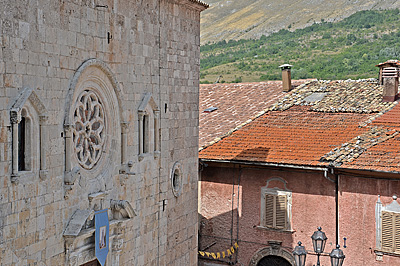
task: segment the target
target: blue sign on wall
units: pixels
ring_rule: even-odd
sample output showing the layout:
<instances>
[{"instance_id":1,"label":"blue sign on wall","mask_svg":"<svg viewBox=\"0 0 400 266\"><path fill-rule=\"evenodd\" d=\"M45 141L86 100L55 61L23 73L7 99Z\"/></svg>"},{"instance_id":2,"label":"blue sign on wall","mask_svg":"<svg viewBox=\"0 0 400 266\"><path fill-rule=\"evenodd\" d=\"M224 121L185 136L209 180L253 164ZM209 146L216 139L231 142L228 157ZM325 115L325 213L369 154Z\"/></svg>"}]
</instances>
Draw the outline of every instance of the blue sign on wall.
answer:
<instances>
[{"instance_id":1,"label":"blue sign on wall","mask_svg":"<svg viewBox=\"0 0 400 266\"><path fill-rule=\"evenodd\" d=\"M108 213L108 209L104 209L95 213L95 254L97 259L102 266L104 266L109 250L109 226Z\"/></svg>"}]
</instances>

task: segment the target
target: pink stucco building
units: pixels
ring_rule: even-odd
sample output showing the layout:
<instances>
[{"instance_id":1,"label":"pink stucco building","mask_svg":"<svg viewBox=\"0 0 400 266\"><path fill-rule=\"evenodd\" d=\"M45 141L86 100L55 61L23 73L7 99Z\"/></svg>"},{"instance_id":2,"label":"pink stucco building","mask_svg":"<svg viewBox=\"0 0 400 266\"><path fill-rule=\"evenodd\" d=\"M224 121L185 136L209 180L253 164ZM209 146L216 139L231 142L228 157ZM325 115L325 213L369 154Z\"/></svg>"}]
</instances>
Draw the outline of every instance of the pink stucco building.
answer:
<instances>
[{"instance_id":1,"label":"pink stucco building","mask_svg":"<svg viewBox=\"0 0 400 266\"><path fill-rule=\"evenodd\" d=\"M279 85L276 89L279 94L272 102L257 96L251 100L257 101L261 98L265 103L255 115L247 113L249 119L222 134L200 140L200 190L199 263L206 266L217 265L295 265L292 253L298 241L302 242L308 252L306 266L316 264L317 257L313 251L311 236L319 225L328 237L321 259L321 265L330 265L329 254L338 243L346 256L344 265L400 265L400 206L396 197L400 191L400 109L396 101L386 102L382 100L389 91L387 85L397 83L389 81L382 86L375 80L359 80L355 81L308 81L286 93L279 92ZM200 134L210 131L208 127L213 122L212 112L200 114ZM213 103L214 107L226 106L224 92L216 87L214 92L219 100ZM235 110L233 102L231 110L218 109L222 116L229 116ZM236 242L238 246L230 256L221 257ZM207 102L200 98L200 107L207 107ZM271 91L269 84L264 84L265 91Z\"/></svg>"}]
</instances>

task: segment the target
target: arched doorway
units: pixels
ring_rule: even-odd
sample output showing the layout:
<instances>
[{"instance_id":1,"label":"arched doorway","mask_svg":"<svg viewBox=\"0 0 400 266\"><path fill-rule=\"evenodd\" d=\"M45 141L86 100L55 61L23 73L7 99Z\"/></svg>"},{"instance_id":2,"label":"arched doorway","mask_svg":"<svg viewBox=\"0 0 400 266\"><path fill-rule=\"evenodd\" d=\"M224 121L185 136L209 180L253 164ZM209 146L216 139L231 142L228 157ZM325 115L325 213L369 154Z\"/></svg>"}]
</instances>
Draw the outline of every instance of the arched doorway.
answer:
<instances>
[{"instance_id":1,"label":"arched doorway","mask_svg":"<svg viewBox=\"0 0 400 266\"><path fill-rule=\"evenodd\" d=\"M270 255L263 258L257 263L257 266L291 266L291 265L288 261L283 258L279 256Z\"/></svg>"}]
</instances>

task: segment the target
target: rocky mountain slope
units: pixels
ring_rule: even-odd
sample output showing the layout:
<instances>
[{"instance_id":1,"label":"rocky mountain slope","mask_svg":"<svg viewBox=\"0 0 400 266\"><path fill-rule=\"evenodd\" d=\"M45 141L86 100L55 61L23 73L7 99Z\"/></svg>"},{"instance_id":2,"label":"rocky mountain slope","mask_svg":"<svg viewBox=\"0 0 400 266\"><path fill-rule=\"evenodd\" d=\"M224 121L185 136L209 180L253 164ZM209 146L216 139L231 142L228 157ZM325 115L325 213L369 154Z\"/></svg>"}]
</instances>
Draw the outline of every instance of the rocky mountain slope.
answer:
<instances>
[{"instance_id":1,"label":"rocky mountain slope","mask_svg":"<svg viewBox=\"0 0 400 266\"><path fill-rule=\"evenodd\" d=\"M323 21L331 22L340 20L349 16L358 11L376 9L385 9L400 8L400 1L396 0L301 0L297 1L289 0L203 0L211 7L203 12L201 18L201 43L216 42L221 40L258 38L264 35L268 35L281 29L288 29L292 30L305 27Z\"/></svg>"}]
</instances>

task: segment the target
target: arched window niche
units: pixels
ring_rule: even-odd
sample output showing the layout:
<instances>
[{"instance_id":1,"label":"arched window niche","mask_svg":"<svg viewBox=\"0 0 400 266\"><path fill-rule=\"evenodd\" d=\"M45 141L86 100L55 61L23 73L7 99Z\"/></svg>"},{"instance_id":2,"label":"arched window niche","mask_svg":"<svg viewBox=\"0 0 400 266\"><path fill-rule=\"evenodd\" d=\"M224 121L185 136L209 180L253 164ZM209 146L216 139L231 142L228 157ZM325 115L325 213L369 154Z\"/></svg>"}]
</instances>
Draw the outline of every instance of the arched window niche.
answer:
<instances>
[{"instance_id":1,"label":"arched window niche","mask_svg":"<svg viewBox=\"0 0 400 266\"><path fill-rule=\"evenodd\" d=\"M12 128L12 170L11 181L16 184L20 182L20 177L35 176L39 172L39 178L43 180L47 178L48 173L47 168L47 119L48 117L46 108L32 88L24 88L21 92L12 106L10 112L10 117Z\"/></svg>"},{"instance_id":2,"label":"arched window niche","mask_svg":"<svg viewBox=\"0 0 400 266\"><path fill-rule=\"evenodd\" d=\"M151 93L146 93L138 109L139 127L139 160L143 160L147 156L153 156L157 159L160 153L159 142L160 129L159 125L160 115L159 107L154 100Z\"/></svg>"},{"instance_id":3,"label":"arched window niche","mask_svg":"<svg viewBox=\"0 0 400 266\"><path fill-rule=\"evenodd\" d=\"M84 174L85 178L108 178L115 173L113 169L123 169L126 173L127 157L127 134L128 124L123 118L123 112L121 108L121 91L112 73L105 63L97 59L91 59L84 62L75 73L71 81L69 90L67 95L65 115L64 119L65 143L65 172L64 181L69 191L71 189L79 175ZM104 187L99 189L103 191Z\"/></svg>"}]
</instances>

